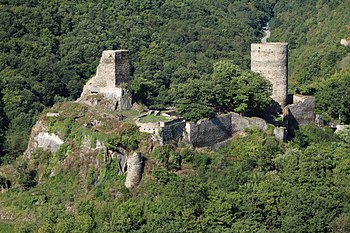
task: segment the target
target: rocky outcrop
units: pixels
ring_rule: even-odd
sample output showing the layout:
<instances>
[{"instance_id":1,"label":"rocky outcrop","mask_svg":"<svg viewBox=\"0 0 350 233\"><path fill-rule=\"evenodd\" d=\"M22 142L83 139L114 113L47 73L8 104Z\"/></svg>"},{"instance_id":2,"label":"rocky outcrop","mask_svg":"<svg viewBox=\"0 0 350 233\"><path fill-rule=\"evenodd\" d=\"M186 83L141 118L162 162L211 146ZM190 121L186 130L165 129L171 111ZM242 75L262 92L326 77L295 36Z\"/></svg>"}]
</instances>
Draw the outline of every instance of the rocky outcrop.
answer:
<instances>
[{"instance_id":1,"label":"rocky outcrop","mask_svg":"<svg viewBox=\"0 0 350 233\"><path fill-rule=\"evenodd\" d=\"M128 50L105 50L102 54L99 64L97 68L96 75L89 80L84 87L81 96L77 101L94 107L99 107L106 110L113 111L129 110L132 106L131 92L129 89L129 73Z\"/></svg>"},{"instance_id":2,"label":"rocky outcrop","mask_svg":"<svg viewBox=\"0 0 350 233\"><path fill-rule=\"evenodd\" d=\"M284 110L285 116L288 122L288 130L292 131L299 128L299 126L305 125L307 124L314 123L315 121L315 97L311 96L295 95L293 95L293 104L288 105Z\"/></svg>"},{"instance_id":3,"label":"rocky outcrop","mask_svg":"<svg viewBox=\"0 0 350 233\"><path fill-rule=\"evenodd\" d=\"M350 42L350 40L345 39L341 39L340 44L346 47L349 46Z\"/></svg>"},{"instance_id":4,"label":"rocky outcrop","mask_svg":"<svg viewBox=\"0 0 350 233\"><path fill-rule=\"evenodd\" d=\"M127 174L125 182L125 185L128 189L136 187L140 182L142 177L143 169L143 164L142 157L140 153L134 153L133 155L128 157L127 160Z\"/></svg>"},{"instance_id":5,"label":"rocky outcrop","mask_svg":"<svg viewBox=\"0 0 350 233\"><path fill-rule=\"evenodd\" d=\"M49 150L51 153L55 153L64 142L59 136L53 133L49 133L48 127L47 126L43 120L38 120L32 129L30 138L29 140L27 149L24 154L25 157L30 158L31 154L38 148L41 148L45 150Z\"/></svg>"},{"instance_id":6,"label":"rocky outcrop","mask_svg":"<svg viewBox=\"0 0 350 233\"><path fill-rule=\"evenodd\" d=\"M287 140L287 131L286 127L275 127L273 132L275 137L280 140L284 142L288 141Z\"/></svg>"},{"instance_id":7,"label":"rocky outcrop","mask_svg":"<svg viewBox=\"0 0 350 233\"><path fill-rule=\"evenodd\" d=\"M350 129L350 125L336 125L336 129L334 133L336 133L337 134L349 129Z\"/></svg>"}]
</instances>

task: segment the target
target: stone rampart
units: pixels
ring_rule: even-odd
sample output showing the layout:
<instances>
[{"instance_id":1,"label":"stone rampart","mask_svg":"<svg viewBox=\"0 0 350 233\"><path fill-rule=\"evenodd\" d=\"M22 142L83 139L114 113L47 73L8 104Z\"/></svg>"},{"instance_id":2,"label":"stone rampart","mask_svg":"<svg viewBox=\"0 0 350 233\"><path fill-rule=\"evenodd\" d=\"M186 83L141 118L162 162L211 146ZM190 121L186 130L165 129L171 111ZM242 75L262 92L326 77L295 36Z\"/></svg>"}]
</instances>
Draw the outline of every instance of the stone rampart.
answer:
<instances>
[{"instance_id":1,"label":"stone rampart","mask_svg":"<svg viewBox=\"0 0 350 233\"><path fill-rule=\"evenodd\" d=\"M185 120L181 118L179 119L175 119L171 121L161 122L160 121L160 125L162 128L161 135L160 135L162 140L161 144L167 144L175 140L175 141L179 139L183 136L185 125Z\"/></svg>"},{"instance_id":2,"label":"stone rampart","mask_svg":"<svg viewBox=\"0 0 350 233\"><path fill-rule=\"evenodd\" d=\"M238 133L243 132L247 128L256 127L262 130L267 130L267 123L263 119L255 117L252 118L240 116L239 114L233 113L227 113L208 120L201 120L196 123L190 122L186 123L185 130L185 139L191 144L195 147L211 147L223 142Z\"/></svg>"},{"instance_id":3,"label":"stone rampart","mask_svg":"<svg viewBox=\"0 0 350 233\"><path fill-rule=\"evenodd\" d=\"M226 140L232 136L231 126L232 124L232 118L231 114L226 114L215 117L209 120L201 120L196 123L190 122L186 123L186 129L187 141L195 147L207 147Z\"/></svg>"}]
</instances>

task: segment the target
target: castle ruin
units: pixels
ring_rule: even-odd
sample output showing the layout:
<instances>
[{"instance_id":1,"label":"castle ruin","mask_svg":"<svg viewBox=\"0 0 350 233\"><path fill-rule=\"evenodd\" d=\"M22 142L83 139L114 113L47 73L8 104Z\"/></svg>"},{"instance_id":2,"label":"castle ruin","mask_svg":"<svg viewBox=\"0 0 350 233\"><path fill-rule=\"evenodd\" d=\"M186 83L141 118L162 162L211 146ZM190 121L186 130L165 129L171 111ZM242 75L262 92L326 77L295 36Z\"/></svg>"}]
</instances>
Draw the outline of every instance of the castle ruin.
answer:
<instances>
[{"instance_id":1,"label":"castle ruin","mask_svg":"<svg viewBox=\"0 0 350 233\"><path fill-rule=\"evenodd\" d=\"M99 64L97 68L96 75L89 80L84 87L81 96L76 102L84 103L91 106L96 106L113 111L129 110L132 106L132 99L129 87L130 80L129 76L129 72L128 50L105 50L102 54Z\"/></svg>"},{"instance_id":2,"label":"castle ruin","mask_svg":"<svg viewBox=\"0 0 350 233\"><path fill-rule=\"evenodd\" d=\"M254 72L260 73L263 77L272 83L272 94L271 98L276 102L277 102L282 109L288 104L288 43L252 43L251 46L251 70Z\"/></svg>"},{"instance_id":3,"label":"castle ruin","mask_svg":"<svg viewBox=\"0 0 350 233\"><path fill-rule=\"evenodd\" d=\"M251 44L251 70L254 72L260 73L264 78L272 83L272 94L271 98L279 105L273 111L277 110L277 113L283 113L284 122L286 127L282 127L280 132L282 133L285 129L290 133L297 129L302 125L313 123L315 119L315 98L311 96L293 95L288 96L288 43L278 42L273 43L255 43ZM279 138L285 138L282 134Z\"/></svg>"}]
</instances>

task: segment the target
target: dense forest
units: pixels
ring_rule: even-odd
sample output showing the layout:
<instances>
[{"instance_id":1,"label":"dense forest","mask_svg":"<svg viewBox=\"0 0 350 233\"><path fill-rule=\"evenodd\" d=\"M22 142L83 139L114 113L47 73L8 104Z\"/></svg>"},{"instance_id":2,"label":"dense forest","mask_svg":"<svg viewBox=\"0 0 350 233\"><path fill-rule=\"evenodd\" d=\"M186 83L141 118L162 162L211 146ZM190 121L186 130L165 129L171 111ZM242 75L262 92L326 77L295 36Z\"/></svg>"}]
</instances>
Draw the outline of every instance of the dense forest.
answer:
<instances>
[{"instance_id":1,"label":"dense forest","mask_svg":"<svg viewBox=\"0 0 350 233\"><path fill-rule=\"evenodd\" d=\"M279 40L288 42L290 51L289 56L289 65L290 91L306 94L316 95L317 99L317 111L329 120L336 119L343 123L349 123L349 99L346 97L350 91L349 87L350 77L350 47L340 46L340 39L350 39L350 15L347 13L350 6L350 1L302 1L296 0L291 2L283 1L278 1L274 8L274 16L270 22L272 29L272 40Z\"/></svg>"},{"instance_id":2,"label":"dense forest","mask_svg":"<svg viewBox=\"0 0 350 233\"><path fill-rule=\"evenodd\" d=\"M257 41L262 27L270 18L273 4L268 1L144 1L64 1L60 0L50 1L0 1L0 37L0 69L2 136L0 149L10 160L22 153L25 148L29 133L37 115L46 107L52 106L55 101L74 100L79 96L83 85L94 73L102 51L106 49L129 49L131 58L133 86L135 101L157 108L171 105L173 101L169 92L171 84L183 83L190 79L195 79L212 72L214 62L224 59L229 60L245 69L249 68L249 56L250 42Z\"/></svg>"},{"instance_id":3,"label":"dense forest","mask_svg":"<svg viewBox=\"0 0 350 233\"><path fill-rule=\"evenodd\" d=\"M262 38L262 28L269 22L272 35L269 41L285 41L289 43L289 64L290 92L315 95L317 100L317 111L327 122L350 123L350 47L340 45L341 38L350 39L350 3L345 0L215 0L115 0L111 1L75 0L0 0L0 166L0 188L6 188L10 181L13 187L0 196L0 216L6 210L16 215L17 222L0 222L0 231L38 232L350 232L349 186L350 166L350 131L336 135L327 127L305 126L295 132L295 137L286 144L272 137L271 129L265 132L250 130L243 135L232 139L226 147L216 151L191 149L181 145L156 146L149 154L143 154L150 165L139 187L130 191L123 186L124 175L118 176L118 167L115 161L105 161L103 174L104 182L97 183L97 174L91 169L81 181L80 167L61 168L54 177L50 175L51 169L61 163L72 148L62 148L54 155L38 150L30 163L21 156L26 148L31 128L41 113L56 103L78 99L84 84L94 73L102 51L108 49L128 49L130 53L132 88L134 101L153 109L175 106L184 117L193 120L211 116L213 112L237 111L253 115L269 105L269 84L250 71L250 44ZM118 143L128 147L130 143L137 148L148 140L132 127L118 135ZM13 176L1 176L1 171L12 172ZM74 123L69 130L73 139Z\"/></svg>"}]
</instances>

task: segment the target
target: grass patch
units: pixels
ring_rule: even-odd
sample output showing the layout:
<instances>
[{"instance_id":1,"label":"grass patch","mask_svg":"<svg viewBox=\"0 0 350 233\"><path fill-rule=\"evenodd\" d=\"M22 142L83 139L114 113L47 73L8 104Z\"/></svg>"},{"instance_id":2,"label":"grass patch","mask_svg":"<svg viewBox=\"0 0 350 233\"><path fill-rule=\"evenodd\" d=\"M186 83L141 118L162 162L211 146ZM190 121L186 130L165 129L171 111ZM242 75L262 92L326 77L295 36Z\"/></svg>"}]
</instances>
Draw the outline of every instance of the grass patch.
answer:
<instances>
[{"instance_id":1,"label":"grass patch","mask_svg":"<svg viewBox=\"0 0 350 233\"><path fill-rule=\"evenodd\" d=\"M155 122L168 120L168 118L164 116L161 115L157 116L151 115L147 115L149 116L142 117L140 120L141 123L155 123Z\"/></svg>"},{"instance_id":2,"label":"grass patch","mask_svg":"<svg viewBox=\"0 0 350 233\"><path fill-rule=\"evenodd\" d=\"M11 224L5 223L1 223L0 221L0 233L6 233L15 232L14 230L14 226Z\"/></svg>"}]
</instances>

